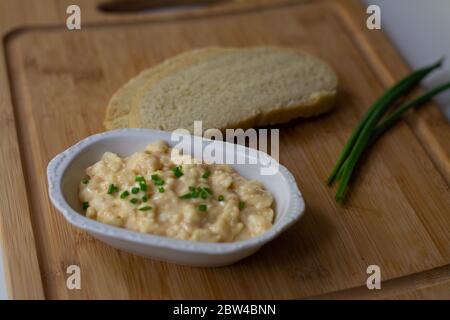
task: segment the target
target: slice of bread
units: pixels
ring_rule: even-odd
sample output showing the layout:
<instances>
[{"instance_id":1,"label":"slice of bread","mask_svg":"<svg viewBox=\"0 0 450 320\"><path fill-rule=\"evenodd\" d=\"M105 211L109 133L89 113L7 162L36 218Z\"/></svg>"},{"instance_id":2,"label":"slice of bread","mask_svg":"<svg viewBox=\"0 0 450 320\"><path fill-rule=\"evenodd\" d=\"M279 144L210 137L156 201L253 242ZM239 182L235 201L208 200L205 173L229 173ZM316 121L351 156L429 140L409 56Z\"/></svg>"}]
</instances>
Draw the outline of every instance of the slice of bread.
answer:
<instances>
[{"instance_id":1,"label":"slice of bread","mask_svg":"<svg viewBox=\"0 0 450 320\"><path fill-rule=\"evenodd\" d=\"M121 108L122 114L126 114L124 122L120 125L125 125L128 118L128 126L153 128L165 130L173 130L179 128L185 128L192 131L194 120L203 120L203 128L245 128L286 122L294 118L312 116L328 111L334 104L337 88L337 77L329 66L320 60L298 50L276 47L256 47L243 49L231 48L209 48L197 50L187 59L180 59L178 63L170 63L149 76L138 89L123 96L126 101Z\"/></svg>"},{"instance_id":2,"label":"slice of bread","mask_svg":"<svg viewBox=\"0 0 450 320\"><path fill-rule=\"evenodd\" d=\"M221 48L211 47L212 48L198 49L185 52L166 60L162 63L151 68L144 70L137 76L131 79L112 96L106 110L106 116L104 122L105 127L109 130L119 128L125 128L130 126L129 115L133 106L138 105L142 97L154 83L169 73L175 71L184 66L206 58L211 55L217 54L224 49Z\"/></svg>"}]
</instances>

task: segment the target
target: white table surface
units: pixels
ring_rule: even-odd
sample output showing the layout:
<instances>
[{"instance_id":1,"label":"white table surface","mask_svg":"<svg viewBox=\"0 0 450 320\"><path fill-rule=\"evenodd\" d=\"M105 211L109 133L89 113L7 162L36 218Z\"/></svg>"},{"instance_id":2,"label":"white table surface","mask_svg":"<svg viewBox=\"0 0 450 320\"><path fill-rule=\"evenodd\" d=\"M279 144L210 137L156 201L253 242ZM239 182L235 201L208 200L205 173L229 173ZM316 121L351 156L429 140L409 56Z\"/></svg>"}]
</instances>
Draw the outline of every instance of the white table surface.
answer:
<instances>
[{"instance_id":1,"label":"white table surface","mask_svg":"<svg viewBox=\"0 0 450 320\"><path fill-rule=\"evenodd\" d=\"M381 26L383 31L388 35L409 64L413 68L417 68L429 63L433 62L443 55L447 56L447 60L442 71L433 76L424 83L427 88L445 80L450 81L450 43L449 39L450 21L450 0L444 0L363 0L367 5L372 4L380 5L381 11ZM450 93L439 96L436 100L440 105L448 120L450 120ZM7 299L1 249L0 250L0 299Z\"/></svg>"}]
</instances>

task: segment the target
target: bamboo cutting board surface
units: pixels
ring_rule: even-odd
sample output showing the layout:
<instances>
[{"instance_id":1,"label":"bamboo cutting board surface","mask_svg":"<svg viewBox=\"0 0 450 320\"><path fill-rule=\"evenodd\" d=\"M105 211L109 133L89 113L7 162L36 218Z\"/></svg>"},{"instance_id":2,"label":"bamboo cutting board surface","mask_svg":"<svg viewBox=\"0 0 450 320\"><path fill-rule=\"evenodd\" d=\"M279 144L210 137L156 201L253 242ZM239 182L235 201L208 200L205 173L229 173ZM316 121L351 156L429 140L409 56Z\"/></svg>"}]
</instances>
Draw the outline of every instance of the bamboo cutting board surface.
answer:
<instances>
[{"instance_id":1,"label":"bamboo cutting board surface","mask_svg":"<svg viewBox=\"0 0 450 320\"><path fill-rule=\"evenodd\" d=\"M397 78L408 72L401 60L380 32L364 30L365 23L355 2L318 1L310 2L263 1L259 2L238 1L188 12L111 16L99 13L86 1L82 9L87 22L81 31L68 31L59 19L10 29L4 39L2 90L12 94L0 105L1 145L1 229L11 297L64 299L83 298L236 298L383 297L392 298L433 296L450 297L450 228L449 149L450 129L434 106L430 105L410 116L379 141L358 171L346 204L342 206L334 203L334 189L327 187L324 181L356 121L377 97ZM338 102L334 112L312 119L295 121L280 127L280 162L293 172L307 204L307 211L301 221L254 255L232 266L212 269L185 267L146 259L111 248L70 226L50 204L47 192L46 166L53 156L87 136L104 130L102 123L108 99L122 84L142 70L186 50L210 45L233 46L280 45L301 48L326 60L337 72L340 82ZM365 290L367 265L380 265L384 290L376 292ZM66 268L73 263L81 267L82 290L66 289Z\"/></svg>"}]
</instances>

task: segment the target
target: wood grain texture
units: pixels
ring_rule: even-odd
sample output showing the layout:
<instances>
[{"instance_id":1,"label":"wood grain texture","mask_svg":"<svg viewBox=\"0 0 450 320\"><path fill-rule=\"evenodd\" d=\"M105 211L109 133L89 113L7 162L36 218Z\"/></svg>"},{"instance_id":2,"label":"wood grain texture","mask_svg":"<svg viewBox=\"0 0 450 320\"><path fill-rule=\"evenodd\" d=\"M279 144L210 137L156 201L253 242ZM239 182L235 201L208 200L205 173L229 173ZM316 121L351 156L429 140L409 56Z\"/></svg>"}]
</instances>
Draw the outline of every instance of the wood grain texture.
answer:
<instances>
[{"instance_id":1,"label":"wood grain texture","mask_svg":"<svg viewBox=\"0 0 450 320\"><path fill-rule=\"evenodd\" d=\"M366 286L357 287L313 297L310 299L388 299L450 299L450 265L445 266L406 276L397 278L383 282L381 286L381 290L368 290Z\"/></svg>"},{"instance_id":2,"label":"wood grain texture","mask_svg":"<svg viewBox=\"0 0 450 320\"><path fill-rule=\"evenodd\" d=\"M334 191L323 182L356 121L376 98L393 82L409 71L380 32L367 32L361 9L354 1L322 1L277 5L272 1L237 1L187 12L165 12L146 15L104 15L95 10L95 1L79 1L85 23L82 31L70 32L64 28L66 1L40 1L40 5L32 4L33 14L24 14L17 8L26 8L25 2L0 2L0 12L7 9L15 13L1 20L0 28L4 37L0 68L0 142L1 146L0 223L11 297L16 298L51 298L58 299L91 298L298 298L345 292L365 285L368 264L379 264L388 287L399 288L410 279L450 265L450 193L446 172L449 167L447 138L450 131L435 107L430 105L415 113L388 133L374 148L359 171L348 202L342 207L333 202ZM304 219L252 257L230 267L209 269L184 267L145 259L113 249L73 228L57 213L48 200L45 170L49 159L84 137L103 130L102 123L108 99L123 83L140 71L184 50L210 45L249 46L271 44L292 46L314 53L330 63L337 72L340 80L340 92L336 110L328 115L308 120L298 120L281 127L280 161L293 172L309 206ZM444 296L450 276L444 272L434 282L425 276L404 290L386 290L385 298ZM82 272L82 291L69 291L66 287L66 267L71 264L80 265ZM364 289L352 291L352 297L367 297Z\"/></svg>"}]
</instances>

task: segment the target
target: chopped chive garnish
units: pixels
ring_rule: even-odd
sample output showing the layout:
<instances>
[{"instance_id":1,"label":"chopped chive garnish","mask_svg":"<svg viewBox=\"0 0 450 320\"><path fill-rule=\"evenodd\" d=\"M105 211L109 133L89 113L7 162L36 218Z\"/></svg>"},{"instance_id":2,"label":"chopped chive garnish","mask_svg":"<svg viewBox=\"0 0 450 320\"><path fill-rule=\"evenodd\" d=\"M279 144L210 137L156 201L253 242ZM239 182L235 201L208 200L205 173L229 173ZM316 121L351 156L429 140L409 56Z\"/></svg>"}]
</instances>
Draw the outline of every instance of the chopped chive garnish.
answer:
<instances>
[{"instance_id":1,"label":"chopped chive garnish","mask_svg":"<svg viewBox=\"0 0 450 320\"><path fill-rule=\"evenodd\" d=\"M199 192L197 188L196 190L192 191L192 192L191 195L192 193L192 198L198 198L199 194Z\"/></svg>"},{"instance_id":2,"label":"chopped chive garnish","mask_svg":"<svg viewBox=\"0 0 450 320\"><path fill-rule=\"evenodd\" d=\"M136 194L140 191L140 188L136 187L134 187L131 189L131 193Z\"/></svg>"},{"instance_id":3,"label":"chopped chive garnish","mask_svg":"<svg viewBox=\"0 0 450 320\"><path fill-rule=\"evenodd\" d=\"M130 203L135 204L139 201L138 200L137 198L132 198L131 200L130 198Z\"/></svg>"},{"instance_id":4,"label":"chopped chive garnish","mask_svg":"<svg viewBox=\"0 0 450 320\"><path fill-rule=\"evenodd\" d=\"M120 194L120 198L123 199L129 196L130 192L129 194L129 191L126 190L124 191Z\"/></svg>"},{"instance_id":5,"label":"chopped chive garnish","mask_svg":"<svg viewBox=\"0 0 450 320\"><path fill-rule=\"evenodd\" d=\"M151 178L154 184L158 186L161 186L165 184L165 181L162 179L156 174L155 174L151 176Z\"/></svg>"},{"instance_id":6,"label":"chopped chive garnish","mask_svg":"<svg viewBox=\"0 0 450 320\"><path fill-rule=\"evenodd\" d=\"M207 211L207 205L205 204L201 204L198 206L198 210L203 212Z\"/></svg>"},{"instance_id":7,"label":"chopped chive garnish","mask_svg":"<svg viewBox=\"0 0 450 320\"><path fill-rule=\"evenodd\" d=\"M147 211L152 210L152 207L150 206L145 206L138 209L140 211Z\"/></svg>"},{"instance_id":8,"label":"chopped chive garnish","mask_svg":"<svg viewBox=\"0 0 450 320\"><path fill-rule=\"evenodd\" d=\"M89 208L89 203L87 202L83 202L82 205L83 210L87 210L85 209Z\"/></svg>"},{"instance_id":9,"label":"chopped chive garnish","mask_svg":"<svg viewBox=\"0 0 450 320\"><path fill-rule=\"evenodd\" d=\"M147 192L147 184L144 182L140 182L139 185L141 190L145 192L146 190Z\"/></svg>"},{"instance_id":10,"label":"chopped chive garnish","mask_svg":"<svg viewBox=\"0 0 450 320\"><path fill-rule=\"evenodd\" d=\"M84 184L88 184L89 183L89 179L87 178L85 178L80 181Z\"/></svg>"},{"instance_id":11,"label":"chopped chive garnish","mask_svg":"<svg viewBox=\"0 0 450 320\"><path fill-rule=\"evenodd\" d=\"M118 191L118 189L114 184L110 184L108 188L107 194L108 194L112 195L113 193Z\"/></svg>"},{"instance_id":12,"label":"chopped chive garnish","mask_svg":"<svg viewBox=\"0 0 450 320\"><path fill-rule=\"evenodd\" d=\"M223 195L219 195L218 197L218 201L224 201L224 196Z\"/></svg>"},{"instance_id":13,"label":"chopped chive garnish","mask_svg":"<svg viewBox=\"0 0 450 320\"><path fill-rule=\"evenodd\" d=\"M159 187L158 191L161 193L164 193L165 191L164 187Z\"/></svg>"},{"instance_id":14,"label":"chopped chive garnish","mask_svg":"<svg viewBox=\"0 0 450 320\"><path fill-rule=\"evenodd\" d=\"M142 198L142 202L147 202L148 201L148 197L147 196L143 196Z\"/></svg>"},{"instance_id":15,"label":"chopped chive garnish","mask_svg":"<svg viewBox=\"0 0 450 320\"><path fill-rule=\"evenodd\" d=\"M210 176L211 172L209 171L205 171L202 176L202 178L206 179Z\"/></svg>"},{"instance_id":16,"label":"chopped chive garnish","mask_svg":"<svg viewBox=\"0 0 450 320\"><path fill-rule=\"evenodd\" d=\"M208 195L212 194L212 190L206 187L200 187L194 188L196 187L189 187L189 191L191 191L179 197L182 199L195 199L199 197L203 199L207 199Z\"/></svg>"},{"instance_id":17,"label":"chopped chive garnish","mask_svg":"<svg viewBox=\"0 0 450 320\"><path fill-rule=\"evenodd\" d=\"M173 172L176 178L178 178L182 176L183 176L182 166L180 165L181 166L177 166L172 169Z\"/></svg>"},{"instance_id":18,"label":"chopped chive garnish","mask_svg":"<svg viewBox=\"0 0 450 320\"><path fill-rule=\"evenodd\" d=\"M179 197L182 199L192 199L193 197L192 198L192 193L187 193Z\"/></svg>"},{"instance_id":19,"label":"chopped chive garnish","mask_svg":"<svg viewBox=\"0 0 450 320\"><path fill-rule=\"evenodd\" d=\"M239 209L241 210L245 208L245 202L241 201L239 203Z\"/></svg>"},{"instance_id":20,"label":"chopped chive garnish","mask_svg":"<svg viewBox=\"0 0 450 320\"><path fill-rule=\"evenodd\" d=\"M145 178L142 176L136 176L135 181L138 182L144 182L145 184Z\"/></svg>"}]
</instances>

